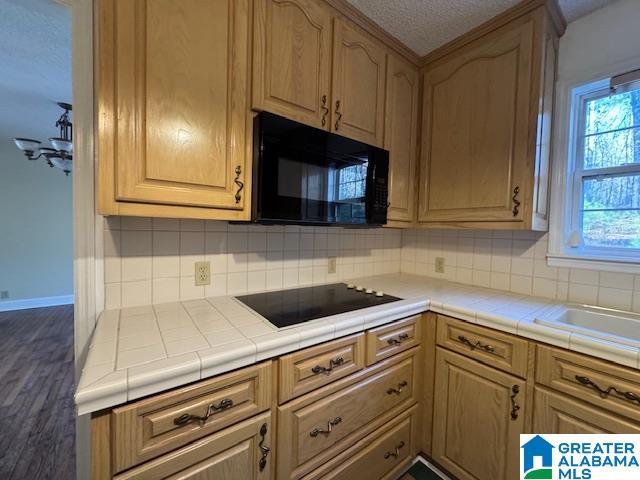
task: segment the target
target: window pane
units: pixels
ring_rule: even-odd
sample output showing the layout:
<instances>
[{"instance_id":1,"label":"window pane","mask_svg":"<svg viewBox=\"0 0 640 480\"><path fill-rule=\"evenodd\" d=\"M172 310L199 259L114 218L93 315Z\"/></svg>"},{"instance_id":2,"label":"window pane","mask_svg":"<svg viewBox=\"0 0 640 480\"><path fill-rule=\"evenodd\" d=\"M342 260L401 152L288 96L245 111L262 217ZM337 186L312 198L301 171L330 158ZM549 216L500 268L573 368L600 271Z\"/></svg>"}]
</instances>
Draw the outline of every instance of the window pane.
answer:
<instances>
[{"instance_id":1,"label":"window pane","mask_svg":"<svg viewBox=\"0 0 640 480\"><path fill-rule=\"evenodd\" d=\"M583 213L583 239L586 246L599 247L640 248L640 211L636 210L630 210L628 211L588 211Z\"/></svg>"},{"instance_id":2,"label":"window pane","mask_svg":"<svg viewBox=\"0 0 640 480\"><path fill-rule=\"evenodd\" d=\"M585 132L587 135L595 133L609 131L623 128L627 128L640 125L640 90L634 90L627 92L608 96L587 101L586 105Z\"/></svg>"},{"instance_id":3,"label":"window pane","mask_svg":"<svg viewBox=\"0 0 640 480\"><path fill-rule=\"evenodd\" d=\"M590 210L613 209L625 209L640 208L640 174L635 175L617 176L612 176L601 178L585 178L583 182L583 209L586 211ZM603 212L606 214L610 212Z\"/></svg>"},{"instance_id":4,"label":"window pane","mask_svg":"<svg viewBox=\"0 0 640 480\"><path fill-rule=\"evenodd\" d=\"M640 163L640 128L633 128L619 131L592 135L585 137L584 146L584 168L587 169L612 167L628 164Z\"/></svg>"}]
</instances>

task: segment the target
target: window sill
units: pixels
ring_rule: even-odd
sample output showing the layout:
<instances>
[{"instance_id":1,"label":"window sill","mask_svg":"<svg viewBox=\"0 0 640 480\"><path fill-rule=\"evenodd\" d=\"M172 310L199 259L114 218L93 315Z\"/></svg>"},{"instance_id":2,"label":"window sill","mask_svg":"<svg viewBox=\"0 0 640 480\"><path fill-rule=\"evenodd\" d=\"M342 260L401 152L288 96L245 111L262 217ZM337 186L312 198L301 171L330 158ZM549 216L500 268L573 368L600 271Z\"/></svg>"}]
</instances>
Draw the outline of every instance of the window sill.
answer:
<instances>
[{"instance_id":1,"label":"window sill","mask_svg":"<svg viewBox=\"0 0 640 480\"><path fill-rule=\"evenodd\" d=\"M555 254L549 253L547 256L547 262L550 267L559 267L585 269L623 273L640 274L640 258L608 257L604 257L593 255L581 255Z\"/></svg>"}]
</instances>

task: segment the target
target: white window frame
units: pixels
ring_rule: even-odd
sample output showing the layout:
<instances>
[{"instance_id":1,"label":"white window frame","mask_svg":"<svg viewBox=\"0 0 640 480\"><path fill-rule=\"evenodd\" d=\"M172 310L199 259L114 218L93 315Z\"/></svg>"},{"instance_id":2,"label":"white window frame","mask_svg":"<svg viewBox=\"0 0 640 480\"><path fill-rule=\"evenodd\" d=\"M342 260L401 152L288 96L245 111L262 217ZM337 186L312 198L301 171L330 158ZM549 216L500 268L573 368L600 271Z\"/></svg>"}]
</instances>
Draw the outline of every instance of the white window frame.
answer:
<instances>
[{"instance_id":1,"label":"white window frame","mask_svg":"<svg viewBox=\"0 0 640 480\"><path fill-rule=\"evenodd\" d=\"M578 140L582 137L581 132L584 127L584 99L600 96L610 89L612 75L593 78L580 82L567 82L559 84L556 102L559 108L555 121L563 123L559 127L556 123L552 188L552 205L560 208L554 208L551 215L548 260L549 266L593 269L598 270L640 274L640 249L634 249L610 247L586 247L581 242L582 177L593 175L594 171L586 173L582 170L582 146ZM598 169L599 174L616 173L627 173L640 170L635 165L602 169ZM617 72L634 70L634 65L626 65L612 71ZM636 68L640 63L634 63Z\"/></svg>"}]
</instances>

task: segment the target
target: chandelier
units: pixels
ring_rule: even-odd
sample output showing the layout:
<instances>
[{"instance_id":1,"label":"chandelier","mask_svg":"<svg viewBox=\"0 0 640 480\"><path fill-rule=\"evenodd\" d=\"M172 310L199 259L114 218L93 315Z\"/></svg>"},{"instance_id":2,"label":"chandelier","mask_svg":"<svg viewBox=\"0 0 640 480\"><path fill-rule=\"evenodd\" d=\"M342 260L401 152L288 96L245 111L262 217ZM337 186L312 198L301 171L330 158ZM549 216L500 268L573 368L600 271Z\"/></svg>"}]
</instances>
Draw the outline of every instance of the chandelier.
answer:
<instances>
[{"instance_id":1,"label":"chandelier","mask_svg":"<svg viewBox=\"0 0 640 480\"><path fill-rule=\"evenodd\" d=\"M68 176L72 168L72 152L73 148L72 139L72 133L73 129L70 114L73 105L59 101L57 104L65 111L56 122L55 126L59 128L59 137L48 138L52 148L41 146L43 142L27 138L15 138L13 139L17 147L24 153L28 160L35 161L43 156L49 166L61 169Z\"/></svg>"}]
</instances>

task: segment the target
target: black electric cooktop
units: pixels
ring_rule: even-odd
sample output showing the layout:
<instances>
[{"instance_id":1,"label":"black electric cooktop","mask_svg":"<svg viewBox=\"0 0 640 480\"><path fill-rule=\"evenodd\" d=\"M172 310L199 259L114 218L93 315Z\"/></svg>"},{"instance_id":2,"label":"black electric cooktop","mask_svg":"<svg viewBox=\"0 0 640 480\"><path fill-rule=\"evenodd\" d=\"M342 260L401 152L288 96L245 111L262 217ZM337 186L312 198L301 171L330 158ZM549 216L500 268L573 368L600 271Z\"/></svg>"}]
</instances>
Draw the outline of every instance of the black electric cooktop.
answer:
<instances>
[{"instance_id":1,"label":"black electric cooktop","mask_svg":"<svg viewBox=\"0 0 640 480\"><path fill-rule=\"evenodd\" d=\"M332 284L286 290L241 296L235 297L240 301L264 317L277 327L281 328L306 322L311 320L397 301L402 299L389 295L378 296L349 288L343 283Z\"/></svg>"}]
</instances>

